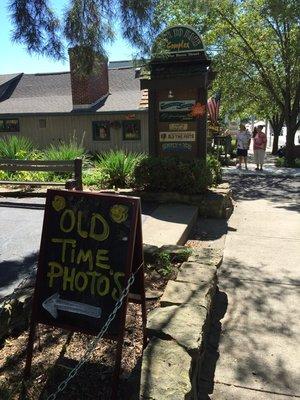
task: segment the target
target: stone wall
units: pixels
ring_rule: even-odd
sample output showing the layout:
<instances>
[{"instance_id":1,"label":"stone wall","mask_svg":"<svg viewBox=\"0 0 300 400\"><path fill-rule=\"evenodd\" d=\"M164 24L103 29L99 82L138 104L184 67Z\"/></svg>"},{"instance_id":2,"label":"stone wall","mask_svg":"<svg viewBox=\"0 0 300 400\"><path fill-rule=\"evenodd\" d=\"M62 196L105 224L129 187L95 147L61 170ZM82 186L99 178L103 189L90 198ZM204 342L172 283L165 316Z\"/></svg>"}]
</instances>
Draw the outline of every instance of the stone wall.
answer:
<instances>
[{"instance_id":1,"label":"stone wall","mask_svg":"<svg viewBox=\"0 0 300 400\"><path fill-rule=\"evenodd\" d=\"M12 295L5 297L0 300L0 343L6 336L18 334L28 328L31 311L33 293L34 291L35 278L33 276L32 279L28 279L25 284L15 289Z\"/></svg>"},{"instance_id":2,"label":"stone wall","mask_svg":"<svg viewBox=\"0 0 300 400\"><path fill-rule=\"evenodd\" d=\"M199 400L198 385L209 320L212 301L217 285L217 268L221 265L223 250L205 247L196 251L189 257L187 262L182 263L175 281L169 281L161 298L161 306L153 310L148 314L147 331L150 340L143 354L139 400ZM19 333L28 328L34 284L34 277L15 291L3 308L4 298L0 304L0 341L9 335ZM151 258L158 250L152 246L144 246L145 258ZM172 246L172 252L176 255L176 246ZM182 246L177 246L179 251L182 251Z\"/></svg>"},{"instance_id":3,"label":"stone wall","mask_svg":"<svg viewBox=\"0 0 300 400\"><path fill-rule=\"evenodd\" d=\"M181 265L176 281L169 281L161 300L161 307L152 310L148 315L147 330L150 340L143 354L140 393L140 400L199 400L198 384L206 338L212 301L217 285L217 267L222 263L222 251L209 248L204 248L197 251L185 262Z\"/></svg>"},{"instance_id":4,"label":"stone wall","mask_svg":"<svg viewBox=\"0 0 300 400\"><path fill-rule=\"evenodd\" d=\"M160 204L165 203L179 203L193 205L198 207L199 216L211 218L228 219L233 211L232 191L227 183L219 184L216 188L211 188L204 193L195 195L186 194L171 192L157 192L133 191L132 189L124 190L120 190L118 194L130 195L140 197L143 201L155 202Z\"/></svg>"}]
</instances>

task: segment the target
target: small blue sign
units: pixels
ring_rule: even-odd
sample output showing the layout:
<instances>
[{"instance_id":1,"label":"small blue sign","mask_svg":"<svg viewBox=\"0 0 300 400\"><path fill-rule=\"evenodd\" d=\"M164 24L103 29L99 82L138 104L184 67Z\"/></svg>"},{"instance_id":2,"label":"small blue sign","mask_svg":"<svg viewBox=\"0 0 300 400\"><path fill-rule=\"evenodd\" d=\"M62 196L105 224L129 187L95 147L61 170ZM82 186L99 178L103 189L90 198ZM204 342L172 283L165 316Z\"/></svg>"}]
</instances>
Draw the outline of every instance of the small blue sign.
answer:
<instances>
[{"instance_id":1,"label":"small blue sign","mask_svg":"<svg viewBox=\"0 0 300 400\"><path fill-rule=\"evenodd\" d=\"M165 152L179 152L183 153L184 152L188 152L192 151L192 145L189 143L180 143L174 142L172 143L166 143L162 144L162 150Z\"/></svg>"}]
</instances>

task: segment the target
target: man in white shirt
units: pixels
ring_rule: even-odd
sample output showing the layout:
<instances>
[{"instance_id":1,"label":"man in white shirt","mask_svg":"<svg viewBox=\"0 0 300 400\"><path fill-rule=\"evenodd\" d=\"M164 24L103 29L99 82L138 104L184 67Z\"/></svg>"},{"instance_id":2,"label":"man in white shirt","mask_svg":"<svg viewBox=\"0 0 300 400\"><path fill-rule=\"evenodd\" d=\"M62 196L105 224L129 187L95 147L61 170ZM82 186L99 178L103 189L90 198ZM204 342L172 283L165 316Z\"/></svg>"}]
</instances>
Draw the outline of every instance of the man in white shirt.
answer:
<instances>
[{"instance_id":1,"label":"man in white shirt","mask_svg":"<svg viewBox=\"0 0 300 400\"><path fill-rule=\"evenodd\" d=\"M246 170L248 169L247 164L247 160L249 145L250 147L251 136L250 132L247 131L245 126L244 124L240 124L240 129L236 136L237 142L237 157L238 161L237 164L237 168L241 169L242 167L242 162L244 161Z\"/></svg>"}]
</instances>

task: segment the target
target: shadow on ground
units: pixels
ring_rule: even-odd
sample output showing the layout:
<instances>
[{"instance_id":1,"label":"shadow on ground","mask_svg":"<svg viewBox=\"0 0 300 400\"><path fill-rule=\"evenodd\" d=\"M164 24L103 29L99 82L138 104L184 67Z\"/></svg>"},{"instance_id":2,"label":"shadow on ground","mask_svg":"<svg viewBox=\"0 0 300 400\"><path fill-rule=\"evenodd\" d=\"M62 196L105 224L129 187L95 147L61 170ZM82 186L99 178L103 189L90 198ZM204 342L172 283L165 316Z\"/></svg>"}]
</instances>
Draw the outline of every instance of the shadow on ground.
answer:
<instances>
[{"instance_id":1,"label":"shadow on ground","mask_svg":"<svg viewBox=\"0 0 300 400\"><path fill-rule=\"evenodd\" d=\"M0 262L0 274L1 278L0 283L0 300L1 298L1 294L7 292L11 286L15 287L24 279L32 274L36 266L38 257L38 252L34 252L21 259L4 261Z\"/></svg>"},{"instance_id":2,"label":"shadow on ground","mask_svg":"<svg viewBox=\"0 0 300 400\"><path fill-rule=\"evenodd\" d=\"M297 325L300 288L294 286L294 282L290 279L290 284L280 284L264 281L265 277L257 268L240 264L235 258L226 261L227 269L219 269L219 280L222 284L222 291L217 291L213 304L211 324L200 380L200 400L210 400L214 390L215 372L217 364L222 364L218 374L221 383L230 384L237 384L243 387L256 388L263 392L270 390L275 393L291 396L293 394L299 395L298 384L300 380L300 376L295 367L297 360L295 345L298 339ZM236 271L241 271L243 268L245 277L252 275L256 281L239 279L234 276ZM219 359L219 342L222 342L222 363ZM230 381L227 380L230 375Z\"/></svg>"},{"instance_id":3,"label":"shadow on ground","mask_svg":"<svg viewBox=\"0 0 300 400\"><path fill-rule=\"evenodd\" d=\"M284 178L269 176L230 176L230 184L233 191L235 200L242 200L265 199L278 204L277 208L283 208L291 211L300 212L300 206L297 200L299 196L300 186L300 178ZM283 199L285 203L282 205Z\"/></svg>"}]
</instances>

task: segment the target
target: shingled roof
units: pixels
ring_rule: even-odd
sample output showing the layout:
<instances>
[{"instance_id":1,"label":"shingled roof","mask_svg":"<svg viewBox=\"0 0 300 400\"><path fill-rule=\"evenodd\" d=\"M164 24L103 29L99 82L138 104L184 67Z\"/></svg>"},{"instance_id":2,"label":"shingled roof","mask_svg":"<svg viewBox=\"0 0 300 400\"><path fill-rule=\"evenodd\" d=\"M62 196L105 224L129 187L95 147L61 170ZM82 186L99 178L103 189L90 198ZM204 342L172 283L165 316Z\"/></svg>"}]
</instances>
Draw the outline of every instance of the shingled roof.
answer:
<instances>
[{"instance_id":1,"label":"shingled roof","mask_svg":"<svg viewBox=\"0 0 300 400\"><path fill-rule=\"evenodd\" d=\"M5 99L0 97L0 114L25 114L48 113L66 113L73 112L72 96L71 91L71 81L69 72L62 72L60 73L36 74L23 74L9 97ZM140 109L140 104L142 93L140 89L140 82L138 78L135 78L135 68L115 68L109 70L109 96L99 105L91 111L102 112L136 111ZM12 77L15 75L0 75L0 88L3 83L8 81L8 77Z\"/></svg>"}]
</instances>

